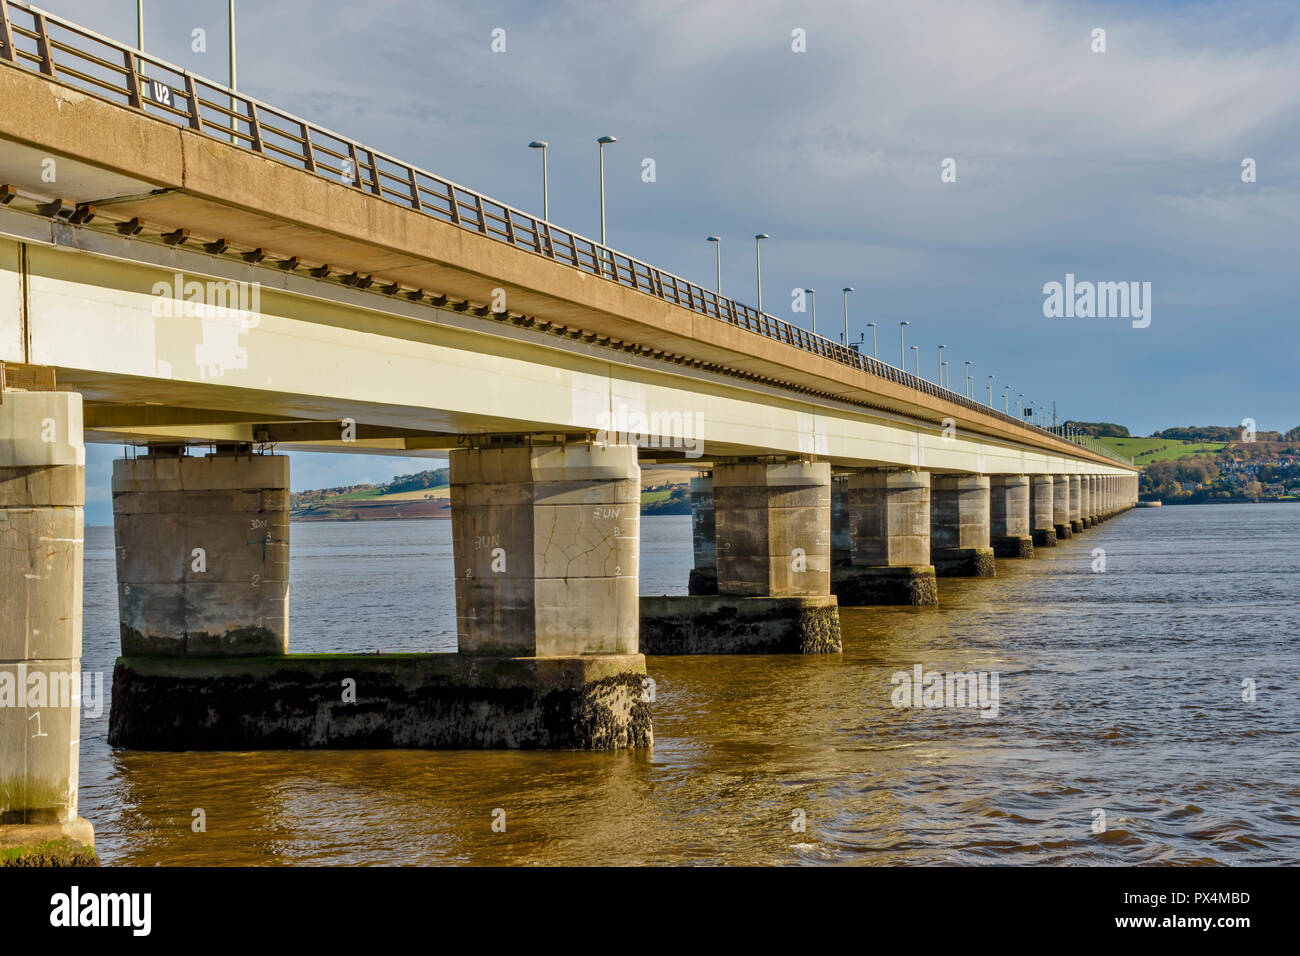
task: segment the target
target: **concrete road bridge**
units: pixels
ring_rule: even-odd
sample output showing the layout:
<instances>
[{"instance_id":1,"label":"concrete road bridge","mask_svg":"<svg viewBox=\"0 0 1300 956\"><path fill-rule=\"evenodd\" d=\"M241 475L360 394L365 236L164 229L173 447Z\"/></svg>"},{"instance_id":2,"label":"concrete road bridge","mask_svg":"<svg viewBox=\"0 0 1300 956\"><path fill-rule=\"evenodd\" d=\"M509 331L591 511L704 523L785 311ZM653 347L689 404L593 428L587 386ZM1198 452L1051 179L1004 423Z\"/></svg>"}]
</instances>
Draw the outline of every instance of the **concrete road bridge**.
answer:
<instances>
[{"instance_id":1,"label":"concrete road bridge","mask_svg":"<svg viewBox=\"0 0 1300 956\"><path fill-rule=\"evenodd\" d=\"M838 604L935 604L943 575L995 575L995 555L1021 559L1131 507L1137 495L1136 469L1098 444L1038 427L227 88L21 3L0 1L0 688L19 703L0 708L0 846L58 837L89 844L92 828L76 814L79 703L53 694L80 675L84 442L124 443L135 452L114 464L113 493L122 650L115 674L110 740L139 749L369 746L615 748L651 744L645 653L838 652ZM287 448L450 457L459 653L439 655L289 655ZM672 461L693 465L694 560L687 598L638 595L639 464ZM36 700L20 696L38 673L51 693Z\"/></svg>"}]
</instances>

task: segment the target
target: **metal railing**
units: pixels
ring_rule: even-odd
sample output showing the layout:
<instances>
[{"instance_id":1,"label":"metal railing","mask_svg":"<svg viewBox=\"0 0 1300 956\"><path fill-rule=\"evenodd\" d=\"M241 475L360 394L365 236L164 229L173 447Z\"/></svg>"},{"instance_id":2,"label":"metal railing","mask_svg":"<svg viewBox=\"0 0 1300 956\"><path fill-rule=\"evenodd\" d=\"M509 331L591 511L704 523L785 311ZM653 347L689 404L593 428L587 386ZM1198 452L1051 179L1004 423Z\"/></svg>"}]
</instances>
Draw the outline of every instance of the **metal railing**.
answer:
<instances>
[{"instance_id":1,"label":"metal railing","mask_svg":"<svg viewBox=\"0 0 1300 956\"><path fill-rule=\"evenodd\" d=\"M536 217L113 40L16 0L0 0L0 62L31 70L86 93L219 140L529 252L891 382L1013 424L1062 439L1066 437L1003 412L787 322ZM1121 457L1100 446L1089 449L1127 465Z\"/></svg>"}]
</instances>

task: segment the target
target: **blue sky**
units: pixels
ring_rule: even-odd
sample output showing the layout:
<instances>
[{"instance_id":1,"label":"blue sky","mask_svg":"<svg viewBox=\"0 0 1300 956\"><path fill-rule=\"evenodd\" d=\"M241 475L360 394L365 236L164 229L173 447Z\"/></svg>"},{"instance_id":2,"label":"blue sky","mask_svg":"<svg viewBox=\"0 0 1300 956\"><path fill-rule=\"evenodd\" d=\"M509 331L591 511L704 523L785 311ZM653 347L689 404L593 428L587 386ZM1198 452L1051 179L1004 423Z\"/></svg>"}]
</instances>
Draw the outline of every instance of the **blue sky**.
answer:
<instances>
[{"instance_id":1,"label":"blue sky","mask_svg":"<svg viewBox=\"0 0 1300 956\"><path fill-rule=\"evenodd\" d=\"M933 378L940 342L960 381L962 361L972 361L980 396L1007 385L1072 417L1123 422L1139 435L1164 426L1255 421L1262 430L1299 425L1294 278L1300 219L1300 7L1293 3L972 2L784 3L471 3L280 1L238 4L239 86L253 95L523 208L541 212L539 156L525 147L535 137L550 141L551 219L589 235L599 234L596 136L617 135L606 154L609 239L620 250L711 286L715 272L710 233L723 236L723 290L754 301L753 234L764 231L764 305L768 311L810 324L790 309L792 288L817 288L819 331L837 333L842 323L840 288L850 284L850 337L879 322L881 357L897 362L898 321L907 319L907 343L921 346L921 373ZM225 2L146 3L146 49L218 80L226 76ZM1139 330L1123 319L1047 319L1042 286L1069 273L1082 280L1151 282L1152 324ZM294 488L385 478L429 463L353 456L302 456L294 461ZM132 0L48 0L49 11L126 41L136 35ZM107 499L103 464L117 452L99 448L89 454L92 521ZM190 52L191 30L207 30L208 53ZM956 182L940 182L943 159L956 160ZM492 30L506 30L506 53L491 52ZM1258 181L1242 183L1241 162L1254 158ZM794 28L805 30L807 53L790 50ZM1106 53L1091 50L1095 28L1106 30ZM641 181L646 157L655 160L656 182Z\"/></svg>"}]
</instances>

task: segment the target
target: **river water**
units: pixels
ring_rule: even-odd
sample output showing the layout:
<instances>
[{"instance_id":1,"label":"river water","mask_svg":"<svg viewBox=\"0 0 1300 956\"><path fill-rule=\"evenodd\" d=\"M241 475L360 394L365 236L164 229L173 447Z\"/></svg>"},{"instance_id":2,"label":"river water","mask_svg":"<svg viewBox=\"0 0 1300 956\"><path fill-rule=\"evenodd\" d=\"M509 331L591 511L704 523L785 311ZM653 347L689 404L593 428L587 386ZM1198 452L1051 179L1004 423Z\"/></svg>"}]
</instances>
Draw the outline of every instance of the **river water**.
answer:
<instances>
[{"instance_id":1,"label":"river water","mask_svg":"<svg viewBox=\"0 0 1300 956\"><path fill-rule=\"evenodd\" d=\"M943 580L937 609L842 609L843 655L649 658L656 694L653 752L610 753L362 751L153 754L110 750L106 716L83 719L80 810L94 825L103 861L124 864L1025 864L1293 864L1300 856L1300 604L1300 503L1137 509L1027 561L999 561L997 579ZM291 532L291 647L294 651L449 651L455 648L450 521L433 519L353 523L294 523ZM84 669L110 677L117 639L111 528L89 528L86 540ZM891 677L919 665L926 671L996 673L1000 700L994 719L970 708L894 707ZM642 594L684 594L691 549L689 516L663 516L642 520ZM207 831L190 826L199 808Z\"/></svg>"}]
</instances>

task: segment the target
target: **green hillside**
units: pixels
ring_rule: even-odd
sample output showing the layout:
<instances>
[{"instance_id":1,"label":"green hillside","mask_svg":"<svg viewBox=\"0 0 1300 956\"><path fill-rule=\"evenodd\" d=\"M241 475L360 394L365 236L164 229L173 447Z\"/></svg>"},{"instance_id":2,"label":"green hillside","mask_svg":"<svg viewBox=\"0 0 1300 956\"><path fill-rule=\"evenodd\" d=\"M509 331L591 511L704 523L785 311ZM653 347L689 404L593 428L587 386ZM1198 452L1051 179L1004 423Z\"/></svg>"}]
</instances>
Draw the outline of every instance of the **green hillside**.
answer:
<instances>
[{"instance_id":1,"label":"green hillside","mask_svg":"<svg viewBox=\"0 0 1300 956\"><path fill-rule=\"evenodd\" d=\"M1157 461L1176 460L1192 457L1217 454L1226 444L1222 442L1197 442L1158 438L1129 438L1103 437L1097 439L1101 444L1126 457L1132 457L1137 465L1150 464Z\"/></svg>"}]
</instances>

